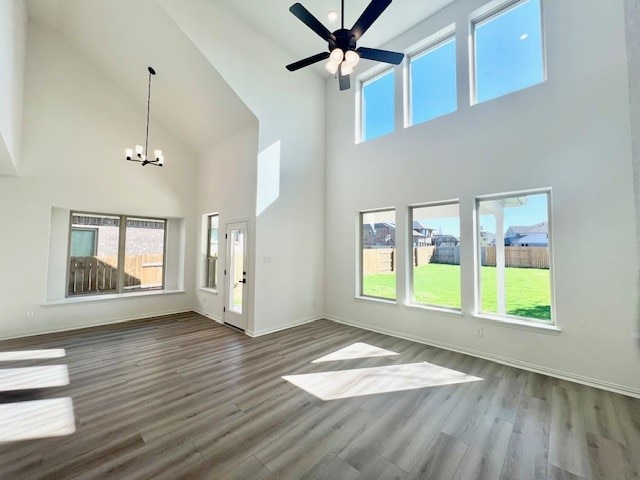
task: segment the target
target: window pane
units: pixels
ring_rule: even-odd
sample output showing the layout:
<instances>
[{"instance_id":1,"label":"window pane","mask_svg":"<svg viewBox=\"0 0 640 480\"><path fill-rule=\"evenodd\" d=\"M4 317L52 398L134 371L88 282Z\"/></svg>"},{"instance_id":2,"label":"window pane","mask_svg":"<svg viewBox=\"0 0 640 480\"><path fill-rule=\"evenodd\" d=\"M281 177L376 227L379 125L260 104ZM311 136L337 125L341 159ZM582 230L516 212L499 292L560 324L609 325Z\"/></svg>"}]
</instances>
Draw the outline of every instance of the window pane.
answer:
<instances>
[{"instance_id":1,"label":"window pane","mask_svg":"<svg viewBox=\"0 0 640 480\"><path fill-rule=\"evenodd\" d=\"M117 289L118 271L118 255L120 219L115 216L106 216L78 213L73 213L72 218L70 246L68 288L68 295L92 294L101 293L115 293Z\"/></svg>"},{"instance_id":2,"label":"window pane","mask_svg":"<svg viewBox=\"0 0 640 480\"><path fill-rule=\"evenodd\" d=\"M163 288L164 268L164 254L165 220L127 218L126 225L125 257L124 261L125 269L124 286L126 290L159 288Z\"/></svg>"},{"instance_id":3,"label":"window pane","mask_svg":"<svg viewBox=\"0 0 640 480\"><path fill-rule=\"evenodd\" d=\"M362 137L363 141L369 140L392 132L394 131L394 120L395 116L394 107L394 70L392 69L380 76L363 83L362 90Z\"/></svg>"},{"instance_id":4,"label":"window pane","mask_svg":"<svg viewBox=\"0 0 640 480\"><path fill-rule=\"evenodd\" d=\"M456 67L456 48L455 39L451 39L411 59L410 65L411 85L411 109L412 115L411 124L414 125L457 110Z\"/></svg>"},{"instance_id":5,"label":"window pane","mask_svg":"<svg viewBox=\"0 0 640 480\"><path fill-rule=\"evenodd\" d=\"M475 25L476 85L476 98L478 103L522 89L544 81L543 52L540 0L526 0L518 3L515 7L499 13Z\"/></svg>"},{"instance_id":6,"label":"window pane","mask_svg":"<svg viewBox=\"0 0 640 480\"><path fill-rule=\"evenodd\" d=\"M411 210L412 232L412 239L413 303L456 309L460 309L461 300L460 285L460 230L459 205L456 203L436 206L416 207Z\"/></svg>"},{"instance_id":7,"label":"window pane","mask_svg":"<svg viewBox=\"0 0 640 480\"><path fill-rule=\"evenodd\" d=\"M395 210L386 210L384 211L361 213L362 279L362 295L390 299L396 299L396 263L395 234L396 230L395 223Z\"/></svg>"},{"instance_id":8,"label":"window pane","mask_svg":"<svg viewBox=\"0 0 640 480\"><path fill-rule=\"evenodd\" d=\"M218 256L219 246L218 242L219 232L219 215L213 215L209 217L208 242L206 273L206 286L209 288L217 288L218 264Z\"/></svg>"},{"instance_id":9,"label":"window pane","mask_svg":"<svg viewBox=\"0 0 640 480\"><path fill-rule=\"evenodd\" d=\"M484 200L478 201L480 254L481 260L480 284L481 290L481 311L501 315L511 315L547 321L551 320L551 289L548 218L548 193Z\"/></svg>"}]
</instances>

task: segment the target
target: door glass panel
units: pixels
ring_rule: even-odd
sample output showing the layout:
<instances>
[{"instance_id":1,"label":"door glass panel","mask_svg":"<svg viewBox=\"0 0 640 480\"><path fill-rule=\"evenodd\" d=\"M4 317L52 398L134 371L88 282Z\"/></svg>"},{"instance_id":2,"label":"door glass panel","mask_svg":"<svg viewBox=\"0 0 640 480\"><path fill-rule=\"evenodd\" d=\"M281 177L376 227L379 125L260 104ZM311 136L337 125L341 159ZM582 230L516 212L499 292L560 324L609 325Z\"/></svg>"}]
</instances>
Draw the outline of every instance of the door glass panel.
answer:
<instances>
[{"instance_id":1,"label":"door glass panel","mask_svg":"<svg viewBox=\"0 0 640 480\"><path fill-rule=\"evenodd\" d=\"M229 263L231 287L229 290L229 310L238 314L242 314L243 310L244 269L244 250L245 238L244 229L232 229L230 235L230 261Z\"/></svg>"}]
</instances>

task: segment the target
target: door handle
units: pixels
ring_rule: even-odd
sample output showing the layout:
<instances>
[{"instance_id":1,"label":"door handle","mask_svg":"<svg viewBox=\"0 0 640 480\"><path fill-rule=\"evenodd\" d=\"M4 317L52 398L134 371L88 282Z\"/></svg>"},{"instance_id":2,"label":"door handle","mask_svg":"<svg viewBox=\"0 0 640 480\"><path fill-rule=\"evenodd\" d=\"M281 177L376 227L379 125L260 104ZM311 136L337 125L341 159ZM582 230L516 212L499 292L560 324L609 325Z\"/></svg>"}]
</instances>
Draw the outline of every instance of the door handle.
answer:
<instances>
[{"instance_id":1,"label":"door handle","mask_svg":"<svg viewBox=\"0 0 640 480\"><path fill-rule=\"evenodd\" d=\"M240 280L238 280L238 283L246 283L246 280L244 279Z\"/></svg>"}]
</instances>

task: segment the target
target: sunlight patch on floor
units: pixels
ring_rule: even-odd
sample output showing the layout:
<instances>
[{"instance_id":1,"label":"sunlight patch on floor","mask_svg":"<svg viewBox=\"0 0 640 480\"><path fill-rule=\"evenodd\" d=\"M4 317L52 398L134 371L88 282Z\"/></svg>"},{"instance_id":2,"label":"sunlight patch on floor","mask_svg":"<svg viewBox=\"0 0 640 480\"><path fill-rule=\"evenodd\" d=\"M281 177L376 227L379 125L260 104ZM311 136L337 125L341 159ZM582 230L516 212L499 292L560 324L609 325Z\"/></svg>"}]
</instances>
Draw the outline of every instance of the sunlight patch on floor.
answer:
<instances>
[{"instance_id":1,"label":"sunlight patch on floor","mask_svg":"<svg viewBox=\"0 0 640 480\"><path fill-rule=\"evenodd\" d=\"M354 359L375 357L392 356L398 355L398 353L383 349L379 347L361 342L357 342L315 360L311 363L316 363L332 361L349 360Z\"/></svg>"},{"instance_id":2,"label":"sunlight patch on floor","mask_svg":"<svg viewBox=\"0 0 640 480\"><path fill-rule=\"evenodd\" d=\"M62 358L66 356L65 349L44 349L42 350L28 350L22 351L0 352L0 361L10 361L33 360L57 358Z\"/></svg>"},{"instance_id":3,"label":"sunlight patch on floor","mask_svg":"<svg viewBox=\"0 0 640 480\"><path fill-rule=\"evenodd\" d=\"M0 369L0 392L5 392L23 390L30 390L42 388L64 386L69 384L69 379L68 370L66 365L54 365L50 366L46 366L19 368Z\"/></svg>"},{"instance_id":4,"label":"sunlight patch on floor","mask_svg":"<svg viewBox=\"0 0 640 480\"><path fill-rule=\"evenodd\" d=\"M5 442L62 436L72 434L76 431L72 399L68 398L42 400L0 404L0 443Z\"/></svg>"},{"instance_id":5,"label":"sunlight patch on floor","mask_svg":"<svg viewBox=\"0 0 640 480\"><path fill-rule=\"evenodd\" d=\"M484 379L426 362L346 370L284 376L282 378L289 382L323 400L330 400L432 387L478 381Z\"/></svg>"}]
</instances>

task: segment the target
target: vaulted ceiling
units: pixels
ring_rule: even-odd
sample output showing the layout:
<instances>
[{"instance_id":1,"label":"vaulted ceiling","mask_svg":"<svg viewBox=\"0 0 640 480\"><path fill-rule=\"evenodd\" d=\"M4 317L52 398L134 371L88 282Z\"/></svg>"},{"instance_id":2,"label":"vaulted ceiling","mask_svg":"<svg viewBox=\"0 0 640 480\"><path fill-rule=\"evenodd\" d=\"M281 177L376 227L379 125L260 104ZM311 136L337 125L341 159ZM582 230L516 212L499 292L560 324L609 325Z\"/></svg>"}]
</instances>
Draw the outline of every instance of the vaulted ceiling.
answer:
<instances>
[{"instance_id":1,"label":"vaulted ceiling","mask_svg":"<svg viewBox=\"0 0 640 480\"><path fill-rule=\"evenodd\" d=\"M158 73L153 82L152 116L198 151L205 152L256 118L222 77L211 65L155 0L27 0L30 20L54 31L81 51L130 96L133 101L145 106L147 82L146 66L152 65ZM295 0L209 0L218 3L264 34L273 39L293 61L326 50L326 44L287 10ZM370 47L378 47L455 0L395 0L365 35L360 43ZM340 11L340 0L301 0L303 4L332 31L339 28L340 19L330 23L327 17L328 10ZM370 0L346 0L345 24L349 28L368 4ZM319 75L328 76L321 63L311 68ZM229 48L242 39L230 38Z\"/></svg>"}]
</instances>

